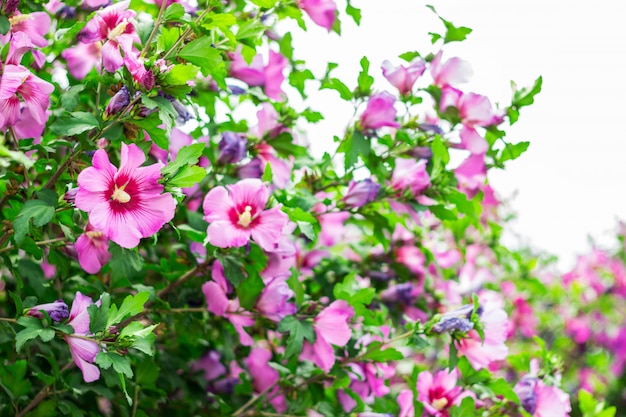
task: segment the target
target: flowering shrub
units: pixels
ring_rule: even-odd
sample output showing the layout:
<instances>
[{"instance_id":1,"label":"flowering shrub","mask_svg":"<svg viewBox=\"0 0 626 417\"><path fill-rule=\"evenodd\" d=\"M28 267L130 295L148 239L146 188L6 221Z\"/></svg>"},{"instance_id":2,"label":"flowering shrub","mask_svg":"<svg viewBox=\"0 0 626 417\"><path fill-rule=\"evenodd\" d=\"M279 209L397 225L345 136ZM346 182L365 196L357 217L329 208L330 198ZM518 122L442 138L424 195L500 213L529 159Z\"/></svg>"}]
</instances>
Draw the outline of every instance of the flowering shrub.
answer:
<instances>
[{"instance_id":1,"label":"flowering shrub","mask_svg":"<svg viewBox=\"0 0 626 417\"><path fill-rule=\"evenodd\" d=\"M624 264L606 253L596 252L561 279L534 267L534 257L502 247L499 202L487 179L489 170L502 168L527 150L528 142L509 143L504 132L541 90L541 78L531 87L513 91L510 105L493 106L487 97L461 89L471 74L470 64L458 58L443 59L447 43L462 41L472 31L443 19L445 34L431 33L433 49L390 57L379 65L363 57L357 80L340 80L332 75L335 63L316 76L299 58L281 21L293 18L301 28L340 33L340 19L360 20L360 11L349 2L340 11L333 0L169 1L148 2L103 0L31 2L3 0L0 11L0 186L1 196L0 269L0 416L93 415L338 416L566 416L573 411L608 417L616 413L594 397L608 387L618 393L620 383L606 374L622 375L625 357L617 348L626 333L613 308L625 293ZM319 160L311 156L304 140L307 125L321 121L325 114L305 106L310 89L331 89L354 107L354 117ZM377 85L372 74L379 70L389 83Z\"/></svg>"}]
</instances>

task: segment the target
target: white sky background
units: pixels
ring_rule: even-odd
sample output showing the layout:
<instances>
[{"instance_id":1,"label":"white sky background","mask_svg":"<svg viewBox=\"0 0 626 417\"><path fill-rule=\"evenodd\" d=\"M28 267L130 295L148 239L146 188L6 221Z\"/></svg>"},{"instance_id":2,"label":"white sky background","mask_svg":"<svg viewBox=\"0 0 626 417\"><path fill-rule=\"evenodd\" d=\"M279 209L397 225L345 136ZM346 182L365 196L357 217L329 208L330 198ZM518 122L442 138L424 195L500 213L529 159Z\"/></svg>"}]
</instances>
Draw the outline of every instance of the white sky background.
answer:
<instances>
[{"instance_id":1,"label":"white sky background","mask_svg":"<svg viewBox=\"0 0 626 417\"><path fill-rule=\"evenodd\" d=\"M367 55L371 63L370 73L376 77L375 89L396 92L378 70L384 58L400 64L397 54L416 50L423 54L437 51L430 43L429 31L444 34L443 25L424 4L433 4L441 16L459 26L471 27L473 31L465 42L448 44L444 48L444 57L458 56L472 63L474 74L471 83L461 86L463 90L488 95L493 101L508 104L511 96L510 79L520 86L530 86L539 75L543 76L543 90L532 106L523 108L519 122L507 130L507 139L513 143L525 140L531 141L530 149L519 159L508 164L506 170L490 173L490 180L500 197L508 200L518 217L511 225L507 243L522 242L559 256L562 269L572 265L577 254L585 253L589 248L588 235L601 245L611 247L617 218L626 218L626 135L623 128L626 110L625 62L626 58L626 1L599 0L592 3L573 0L529 0L519 1L497 0L354 0L354 5L362 9L362 20L360 28L342 11L342 37L327 33L307 19L309 33L293 29L295 57L304 59L317 77L323 75L327 62L340 63L333 75L341 79L351 88L355 85L361 56ZM341 104L336 91L310 92L309 106L323 112L327 119L309 130L308 139L316 153L333 148L332 135L340 135L352 114L351 107Z\"/></svg>"}]
</instances>

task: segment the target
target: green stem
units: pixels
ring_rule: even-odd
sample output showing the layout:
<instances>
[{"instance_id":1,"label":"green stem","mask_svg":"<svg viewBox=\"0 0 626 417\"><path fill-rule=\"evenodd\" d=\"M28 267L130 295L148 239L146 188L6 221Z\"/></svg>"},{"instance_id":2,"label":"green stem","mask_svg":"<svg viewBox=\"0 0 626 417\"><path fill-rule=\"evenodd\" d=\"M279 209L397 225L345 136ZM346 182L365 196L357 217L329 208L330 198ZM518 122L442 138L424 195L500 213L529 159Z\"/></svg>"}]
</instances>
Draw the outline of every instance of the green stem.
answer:
<instances>
[{"instance_id":1,"label":"green stem","mask_svg":"<svg viewBox=\"0 0 626 417\"><path fill-rule=\"evenodd\" d=\"M192 32L192 27L188 26L183 33L164 55L162 59L167 59L180 45L180 44L184 42L187 36ZM196 20L196 24L200 22L213 8L207 7L198 17Z\"/></svg>"},{"instance_id":2,"label":"green stem","mask_svg":"<svg viewBox=\"0 0 626 417\"><path fill-rule=\"evenodd\" d=\"M53 238L55 239L50 239L37 242L35 242L35 245L40 246L44 246L53 243L61 242L65 242L68 240L65 238ZM14 246L9 246L4 248L0 249L0 253L11 251L11 250L17 248Z\"/></svg>"},{"instance_id":3,"label":"green stem","mask_svg":"<svg viewBox=\"0 0 626 417\"><path fill-rule=\"evenodd\" d=\"M10 318L0 317L0 322L6 322L13 323L17 323L17 320L12 318Z\"/></svg>"}]
</instances>

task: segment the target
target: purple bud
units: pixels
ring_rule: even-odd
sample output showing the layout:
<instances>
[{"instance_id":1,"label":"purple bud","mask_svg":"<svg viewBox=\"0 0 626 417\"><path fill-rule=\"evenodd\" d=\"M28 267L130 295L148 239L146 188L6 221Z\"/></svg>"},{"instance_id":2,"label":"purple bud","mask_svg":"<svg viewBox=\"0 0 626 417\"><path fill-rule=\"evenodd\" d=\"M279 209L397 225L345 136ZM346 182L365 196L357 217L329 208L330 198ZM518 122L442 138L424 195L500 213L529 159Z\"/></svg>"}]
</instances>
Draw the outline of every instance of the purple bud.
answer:
<instances>
[{"instance_id":1,"label":"purple bud","mask_svg":"<svg viewBox=\"0 0 626 417\"><path fill-rule=\"evenodd\" d=\"M470 321L474 308L473 304L468 304L446 313L442 315L440 321L432 327L432 331L436 333L450 332L459 331L465 333L473 329L474 325L475 324ZM480 304L476 312L479 316L482 314L483 308Z\"/></svg>"},{"instance_id":2,"label":"purple bud","mask_svg":"<svg viewBox=\"0 0 626 417\"><path fill-rule=\"evenodd\" d=\"M192 119L193 117L192 115L187 108L187 107L177 100L172 100L172 104L175 110L177 111L178 115L177 122L181 124L183 124Z\"/></svg>"},{"instance_id":3,"label":"purple bud","mask_svg":"<svg viewBox=\"0 0 626 417\"><path fill-rule=\"evenodd\" d=\"M221 141L219 143L219 147L220 153L218 159L218 164L231 164L236 163L244 159L247 153L247 139L241 135L231 132L223 132Z\"/></svg>"},{"instance_id":4,"label":"purple bud","mask_svg":"<svg viewBox=\"0 0 626 417\"><path fill-rule=\"evenodd\" d=\"M52 303L42 304L33 307L29 309L26 313L26 315L38 318L44 318L42 311L45 311L54 322L59 322L69 317L69 311L68 307L66 303L59 299Z\"/></svg>"},{"instance_id":5,"label":"purple bud","mask_svg":"<svg viewBox=\"0 0 626 417\"><path fill-rule=\"evenodd\" d=\"M231 94L236 95L241 95L245 93L246 91L246 90L238 86L232 85L228 85L229 91L230 89Z\"/></svg>"},{"instance_id":6,"label":"purple bud","mask_svg":"<svg viewBox=\"0 0 626 417\"><path fill-rule=\"evenodd\" d=\"M107 119L113 115L117 114L125 108L130 104L130 94L127 87L123 86L111 99L105 110L104 114L104 118Z\"/></svg>"},{"instance_id":7,"label":"purple bud","mask_svg":"<svg viewBox=\"0 0 626 417\"><path fill-rule=\"evenodd\" d=\"M263 167L262 161L258 158L254 158L253 160L246 164L238 168L237 174L239 178L261 178L264 172Z\"/></svg>"},{"instance_id":8,"label":"purple bud","mask_svg":"<svg viewBox=\"0 0 626 417\"><path fill-rule=\"evenodd\" d=\"M407 152L407 154L417 159L422 159L429 160L432 158L433 154L432 149L429 147L415 147Z\"/></svg>"},{"instance_id":9,"label":"purple bud","mask_svg":"<svg viewBox=\"0 0 626 417\"><path fill-rule=\"evenodd\" d=\"M6 0L4 6L4 13L6 16L10 16L16 12L18 8L19 4L19 0Z\"/></svg>"},{"instance_id":10,"label":"purple bud","mask_svg":"<svg viewBox=\"0 0 626 417\"><path fill-rule=\"evenodd\" d=\"M62 6L55 14L56 16L62 19L72 19L76 17L76 10L74 7L66 6Z\"/></svg>"},{"instance_id":11,"label":"purple bud","mask_svg":"<svg viewBox=\"0 0 626 417\"><path fill-rule=\"evenodd\" d=\"M515 386L514 390L518 397L522 406L528 413L532 415L535 411L537 406L537 395L534 390L537 380L537 378L527 375L520 380Z\"/></svg>"},{"instance_id":12,"label":"purple bud","mask_svg":"<svg viewBox=\"0 0 626 417\"><path fill-rule=\"evenodd\" d=\"M148 70L143 76L141 80L141 84L147 89L145 90L152 90L155 84L155 78L154 74L152 70Z\"/></svg>"},{"instance_id":13,"label":"purple bud","mask_svg":"<svg viewBox=\"0 0 626 417\"><path fill-rule=\"evenodd\" d=\"M76 204L75 203L75 199L78 189L78 187L68 190L65 194L64 193L63 199L68 203L72 205Z\"/></svg>"},{"instance_id":14,"label":"purple bud","mask_svg":"<svg viewBox=\"0 0 626 417\"><path fill-rule=\"evenodd\" d=\"M361 207L368 203L373 201L376 199L381 186L370 179L366 179L358 182L354 181L350 182L348 191L342 200L348 207L357 208Z\"/></svg>"}]
</instances>

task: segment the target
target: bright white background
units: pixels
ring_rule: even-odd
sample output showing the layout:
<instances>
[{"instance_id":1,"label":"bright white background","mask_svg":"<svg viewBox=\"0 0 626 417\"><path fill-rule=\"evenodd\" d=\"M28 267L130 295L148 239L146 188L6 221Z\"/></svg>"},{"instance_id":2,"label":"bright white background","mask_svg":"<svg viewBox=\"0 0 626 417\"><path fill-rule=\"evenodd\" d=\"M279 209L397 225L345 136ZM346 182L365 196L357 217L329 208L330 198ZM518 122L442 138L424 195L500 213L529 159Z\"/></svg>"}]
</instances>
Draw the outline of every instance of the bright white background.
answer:
<instances>
[{"instance_id":1,"label":"bright white background","mask_svg":"<svg viewBox=\"0 0 626 417\"><path fill-rule=\"evenodd\" d=\"M293 30L296 57L303 58L317 76L323 75L327 61L341 64L334 74L353 88L359 68L358 63L363 54L368 56L376 79L375 88L395 91L381 76L379 68L384 58L398 64L397 54L416 50L423 54L438 51L430 44L429 31L444 33L443 25L424 4L433 4L441 16L459 26L467 26L474 30L466 42L449 44L444 47L446 57L458 56L471 62L474 72L472 83L461 88L490 96L493 102L508 103L511 95L510 81L514 80L521 86L530 86L539 75L544 76L543 90L533 106L524 108L517 124L507 130L509 142L530 141L531 147L521 158L508 164L507 169L490 175L490 180L499 194L517 214L507 238L509 245L519 241L560 256L560 267L569 267L576 257L589 249L589 236L602 246L612 245L617 218L626 218L626 136L624 129L626 106L625 64L626 60L626 2L602 0L592 2L555 0L451 0L426 2L421 0L354 0L354 5L362 9L362 25L358 27L342 12L343 28L341 37L315 26L307 18L309 33ZM312 93L312 107L323 111L327 119L309 131L308 139L315 149L323 151L331 145L333 134L340 134L353 111L347 106L330 107L339 101L334 90Z\"/></svg>"}]
</instances>

